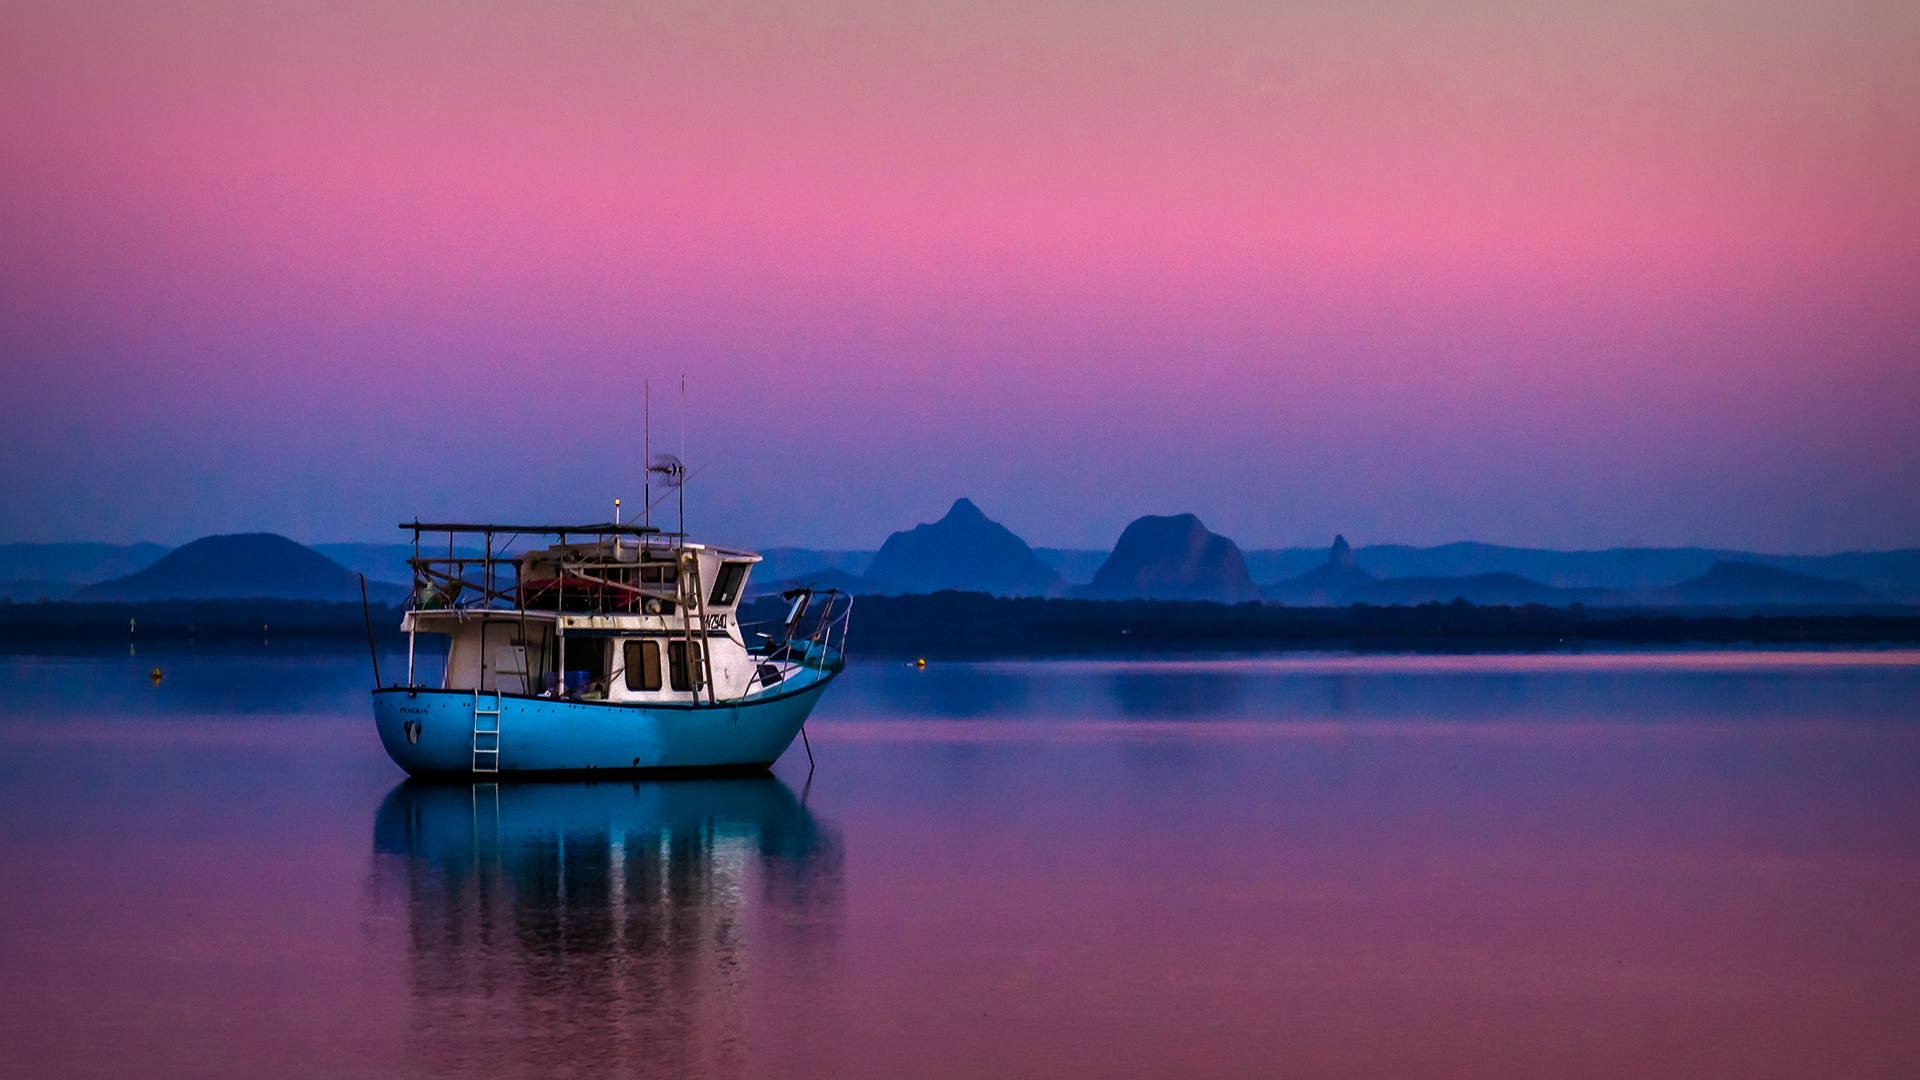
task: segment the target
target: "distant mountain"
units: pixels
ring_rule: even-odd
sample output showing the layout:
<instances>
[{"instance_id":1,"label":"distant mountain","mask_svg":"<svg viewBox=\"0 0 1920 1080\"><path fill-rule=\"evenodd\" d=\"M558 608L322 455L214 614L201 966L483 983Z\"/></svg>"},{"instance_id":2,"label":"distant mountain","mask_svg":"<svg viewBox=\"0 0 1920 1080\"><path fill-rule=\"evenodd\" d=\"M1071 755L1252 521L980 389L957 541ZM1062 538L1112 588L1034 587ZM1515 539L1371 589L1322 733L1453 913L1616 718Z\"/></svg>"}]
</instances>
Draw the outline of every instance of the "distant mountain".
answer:
<instances>
[{"instance_id":1,"label":"distant mountain","mask_svg":"<svg viewBox=\"0 0 1920 1080\"><path fill-rule=\"evenodd\" d=\"M1459 598L1479 605L1580 604L1587 606L1739 606L1871 603L1877 597L1856 583L1809 576L1762 565L1725 560L1711 563L1704 574L1676 585L1632 588L1558 587L1508 572L1488 571L1458 575L1427 574L1377 578L1359 566L1368 549L1355 552L1338 536L1323 565L1307 573L1261 589L1262 599L1299 606L1342 606L1357 603L1410 606ZM1503 550L1487 545L1459 545L1425 551L1426 558L1458 566ZM1561 556L1566 553L1534 552L1529 555Z\"/></svg>"},{"instance_id":2,"label":"distant mountain","mask_svg":"<svg viewBox=\"0 0 1920 1080\"><path fill-rule=\"evenodd\" d=\"M70 597L77 601L131 601L255 597L341 601L360 600L360 581L356 574L316 551L276 534L255 533L205 537L173 550L149 566L130 575L82 588ZM369 581L368 594L373 600L397 600L406 597L405 586Z\"/></svg>"},{"instance_id":3,"label":"distant mountain","mask_svg":"<svg viewBox=\"0 0 1920 1080\"><path fill-rule=\"evenodd\" d=\"M1300 576L1260 589L1263 600L1299 606L1342 606L1358 603L1407 606L1464 599L1478 605L1523 605L1533 603L1561 606L1577 602L1589 605L1625 602L1625 594L1596 589L1569 590L1554 587L1511 573L1495 572L1455 575L1424 575L1378 578L1359 566L1359 556L1340 535L1336 537L1322 565Z\"/></svg>"},{"instance_id":4,"label":"distant mountain","mask_svg":"<svg viewBox=\"0 0 1920 1080\"><path fill-rule=\"evenodd\" d=\"M1261 588L1259 592L1262 599L1301 606L1340 606L1362 601L1376 582L1373 576L1358 567L1355 554L1343 535L1336 535L1323 564L1297 577Z\"/></svg>"},{"instance_id":5,"label":"distant mountain","mask_svg":"<svg viewBox=\"0 0 1920 1080\"><path fill-rule=\"evenodd\" d=\"M1622 548L1597 551L1569 552L1515 548L1463 541L1424 549L1400 545L1373 545L1357 551L1358 562L1376 576L1384 578L1471 576L1489 573L1509 573L1558 588L1604 588L1626 590L1666 587L1703 572L1715 561L1729 554L1701 548Z\"/></svg>"},{"instance_id":6,"label":"distant mountain","mask_svg":"<svg viewBox=\"0 0 1920 1080\"><path fill-rule=\"evenodd\" d=\"M411 542L401 543L316 543L307 546L353 572L365 574L370 581L407 582L412 581L412 571L408 561L416 552ZM453 550L456 556L478 558L484 554L480 546L458 546ZM426 556L446 556L447 549L443 543L437 550L423 548L421 553Z\"/></svg>"},{"instance_id":7,"label":"distant mountain","mask_svg":"<svg viewBox=\"0 0 1920 1080\"><path fill-rule=\"evenodd\" d=\"M1857 583L1816 577L1762 565L1732 561L1714 562L1704 575L1681 583L1670 590L1675 600L1690 605L1847 604L1871 603L1875 598L1871 592Z\"/></svg>"},{"instance_id":8,"label":"distant mountain","mask_svg":"<svg viewBox=\"0 0 1920 1080\"><path fill-rule=\"evenodd\" d=\"M1209 532L1194 514L1142 517L1129 524L1110 555L1089 585L1074 592L1090 598L1201 599L1232 603L1258 599L1259 591L1249 576L1241 551L1230 539Z\"/></svg>"},{"instance_id":9,"label":"distant mountain","mask_svg":"<svg viewBox=\"0 0 1920 1080\"><path fill-rule=\"evenodd\" d=\"M863 576L871 580L889 582L917 594L950 589L1005 596L1059 596L1065 589L1059 574L1039 558L1023 540L999 524L990 520L967 498L959 498L941 521L890 534Z\"/></svg>"},{"instance_id":10,"label":"distant mountain","mask_svg":"<svg viewBox=\"0 0 1920 1080\"><path fill-rule=\"evenodd\" d=\"M1562 589L1604 589L1628 593L1667 588L1707 572L1716 561L1733 561L1774 567L1808 575L1858 582L1889 601L1920 602L1920 549L1844 553L1822 556L1776 555L1706 548L1622 548L1582 551L1559 551L1465 542L1422 548L1403 545L1371 545L1354 549L1357 567L1380 579L1462 577L1503 572ZM1285 582L1324 562L1325 549L1285 548L1246 551L1245 557L1256 582Z\"/></svg>"},{"instance_id":11,"label":"distant mountain","mask_svg":"<svg viewBox=\"0 0 1920 1080\"><path fill-rule=\"evenodd\" d=\"M814 573L826 569L834 569L853 576L863 574L871 564L876 553L870 550L820 549L786 547L770 547L757 550L763 560L754 567L753 578L781 579Z\"/></svg>"},{"instance_id":12,"label":"distant mountain","mask_svg":"<svg viewBox=\"0 0 1920 1080\"><path fill-rule=\"evenodd\" d=\"M125 545L101 543L0 544L0 578L10 583L48 582L75 585L89 584L132 573L150 565L169 551L164 545L145 542Z\"/></svg>"},{"instance_id":13,"label":"distant mountain","mask_svg":"<svg viewBox=\"0 0 1920 1080\"><path fill-rule=\"evenodd\" d=\"M818 590L835 589L854 595L903 595L911 591L898 586L851 574L836 568L830 567L811 572L782 578L760 579L757 571L749 579L747 590L749 596L757 597L778 594L803 586Z\"/></svg>"},{"instance_id":14,"label":"distant mountain","mask_svg":"<svg viewBox=\"0 0 1920 1080\"><path fill-rule=\"evenodd\" d=\"M1256 582L1274 582L1294 577L1321 564L1325 556L1325 548L1289 548L1285 549L1242 550L1242 556L1251 579ZM1034 553L1054 568L1070 586L1089 583L1111 554L1110 550L1035 547Z\"/></svg>"},{"instance_id":15,"label":"distant mountain","mask_svg":"<svg viewBox=\"0 0 1920 1080\"><path fill-rule=\"evenodd\" d=\"M1737 556L1738 561L1752 562L1798 573L1859 583L1885 600L1920 602L1920 547L1882 552L1853 551L1823 556Z\"/></svg>"}]
</instances>

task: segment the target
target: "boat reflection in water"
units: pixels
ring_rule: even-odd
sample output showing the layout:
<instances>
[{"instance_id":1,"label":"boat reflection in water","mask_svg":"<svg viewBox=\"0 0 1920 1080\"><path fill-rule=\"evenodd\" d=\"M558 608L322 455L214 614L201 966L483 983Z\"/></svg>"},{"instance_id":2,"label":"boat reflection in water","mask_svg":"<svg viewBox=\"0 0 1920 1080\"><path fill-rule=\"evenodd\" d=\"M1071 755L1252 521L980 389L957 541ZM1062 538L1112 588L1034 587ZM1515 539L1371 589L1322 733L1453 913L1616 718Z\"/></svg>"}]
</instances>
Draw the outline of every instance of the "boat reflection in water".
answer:
<instances>
[{"instance_id":1,"label":"boat reflection in water","mask_svg":"<svg viewBox=\"0 0 1920 1080\"><path fill-rule=\"evenodd\" d=\"M542 1071L562 1060L590 1075L614 1070L693 1075L742 1073L755 1017L776 1016L775 1028L806 1020L821 1007L813 992L834 964L841 913L842 858L838 839L775 778L742 780L615 783L434 784L408 780L389 793L375 819L374 883L383 913L399 914L412 1004L408 1055L430 1071Z\"/></svg>"}]
</instances>

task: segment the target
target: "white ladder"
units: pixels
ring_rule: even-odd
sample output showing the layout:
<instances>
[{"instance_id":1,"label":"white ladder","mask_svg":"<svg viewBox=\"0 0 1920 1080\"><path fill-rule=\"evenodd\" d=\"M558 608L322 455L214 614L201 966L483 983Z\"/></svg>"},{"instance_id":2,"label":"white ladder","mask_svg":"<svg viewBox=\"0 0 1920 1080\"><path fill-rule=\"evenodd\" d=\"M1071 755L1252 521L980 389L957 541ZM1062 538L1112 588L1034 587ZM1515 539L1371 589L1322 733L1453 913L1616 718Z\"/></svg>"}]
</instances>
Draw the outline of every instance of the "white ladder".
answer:
<instances>
[{"instance_id":1,"label":"white ladder","mask_svg":"<svg viewBox=\"0 0 1920 1080\"><path fill-rule=\"evenodd\" d=\"M475 689L473 703L473 731L471 771L475 773L497 773L499 769L500 737L500 717L502 710L502 692L497 689L494 708L490 710L482 709L479 689Z\"/></svg>"}]
</instances>

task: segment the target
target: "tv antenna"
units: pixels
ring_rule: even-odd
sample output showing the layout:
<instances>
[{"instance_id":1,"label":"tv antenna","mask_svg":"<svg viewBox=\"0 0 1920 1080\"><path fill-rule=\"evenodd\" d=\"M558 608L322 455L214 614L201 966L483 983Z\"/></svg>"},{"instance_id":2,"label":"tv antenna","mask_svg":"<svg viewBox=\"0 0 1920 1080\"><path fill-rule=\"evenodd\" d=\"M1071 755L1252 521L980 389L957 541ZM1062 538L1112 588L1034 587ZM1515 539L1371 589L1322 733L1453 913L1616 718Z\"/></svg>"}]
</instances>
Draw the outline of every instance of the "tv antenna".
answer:
<instances>
[{"instance_id":1,"label":"tv antenna","mask_svg":"<svg viewBox=\"0 0 1920 1080\"><path fill-rule=\"evenodd\" d=\"M649 466L643 474L643 525L650 527L650 512L652 502L650 492L651 471L650 444L650 380L643 379L643 461Z\"/></svg>"},{"instance_id":2,"label":"tv antenna","mask_svg":"<svg viewBox=\"0 0 1920 1080\"><path fill-rule=\"evenodd\" d=\"M656 473L662 476L664 486L672 490L678 497L679 534L683 544L685 539L684 486L690 475L680 456L664 452L657 454L651 452L650 429L650 380L643 380L643 452L648 462L643 493L645 524L651 526L650 511L657 501L651 497L651 477ZM680 434L681 454L685 453L685 375L681 376L681 430Z\"/></svg>"},{"instance_id":3,"label":"tv antenna","mask_svg":"<svg viewBox=\"0 0 1920 1080\"><path fill-rule=\"evenodd\" d=\"M680 532L684 543L684 482L687 476L687 471L679 456L669 453L654 454L648 469L649 474L660 474L666 487L677 490L679 499Z\"/></svg>"}]
</instances>

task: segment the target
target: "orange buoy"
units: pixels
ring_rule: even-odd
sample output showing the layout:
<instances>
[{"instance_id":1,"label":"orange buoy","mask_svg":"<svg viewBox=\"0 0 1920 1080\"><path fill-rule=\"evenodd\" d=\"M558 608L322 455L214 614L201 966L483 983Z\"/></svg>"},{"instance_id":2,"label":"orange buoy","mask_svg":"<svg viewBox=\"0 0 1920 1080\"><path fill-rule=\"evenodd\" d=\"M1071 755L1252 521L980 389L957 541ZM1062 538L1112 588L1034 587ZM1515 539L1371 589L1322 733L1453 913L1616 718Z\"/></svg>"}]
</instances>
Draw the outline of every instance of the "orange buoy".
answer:
<instances>
[{"instance_id":1,"label":"orange buoy","mask_svg":"<svg viewBox=\"0 0 1920 1080\"><path fill-rule=\"evenodd\" d=\"M150 680L154 683L159 683L162 679L162 673L160 668L156 666L150 673Z\"/></svg>"}]
</instances>

